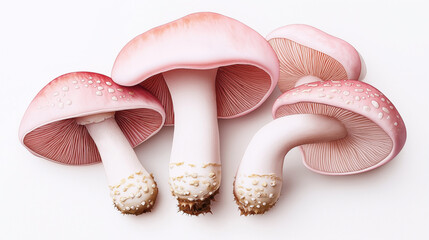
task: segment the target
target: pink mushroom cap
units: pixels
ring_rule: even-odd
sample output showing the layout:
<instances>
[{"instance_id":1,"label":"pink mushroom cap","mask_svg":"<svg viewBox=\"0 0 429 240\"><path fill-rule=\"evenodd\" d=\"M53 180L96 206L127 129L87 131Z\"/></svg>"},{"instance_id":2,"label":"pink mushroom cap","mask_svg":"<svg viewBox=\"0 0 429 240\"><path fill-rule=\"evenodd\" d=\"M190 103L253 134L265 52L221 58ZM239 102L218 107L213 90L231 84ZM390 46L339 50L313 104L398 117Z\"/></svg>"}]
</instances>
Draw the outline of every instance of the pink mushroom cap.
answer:
<instances>
[{"instance_id":1,"label":"pink mushroom cap","mask_svg":"<svg viewBox=\"0 0 429 240\"><path fill-rule=\"evenodd\" d=\"M371 85L362 82L351 80L338 81L334 80L325 82L317 82L301 85L281 95L275 103L272 112L274 118L295 114L315 114L328 116L337 119L344 125L348 132L347 137L334 141L303 145L301 149L304 163L309 169L319 173L331 175L344 175L364 172L378 167L390 161L400 152L406 141L406 130L403 120L397 110L388 98Z\"/></svg>"},{"instance_id":2,"label":"pink mushroom cap","mask_svg":"<svg viewBox=\"0 0 429 240\"><path fill-rule=\"evenodd\" d=\"M111 78L100 74L88 72L75 72L63 75L53 80L40 91L30 104L24 115L19 128L19 138L21 142L30 152L39 157L64 164L77 165L89 164L101 162L100 155L95 144L85 126L77 124L76 118L100 113L115 112L115 119L132 147L137 146L160 130L165 120L165 113L159 101L141 87L126 87L120 86L113 82Z\"/></svg>"},{"instance_id":3,"label":"pink mushroom cap","mask_svg":"<svg viewBox=\"0 0 429 240\"><path fill-rule=\"evenodd\" d=\"M300 24L294 24L281 27L268 34L267 39L280 59L280 70L279 87L283 92L293 88L298 80L305 76L314 76L319 78L324 81L329 80L358 80L361 70L361 63L359 54L354 47L347 42L341 39L328 34L318 29L308 25Z\"/></svg>"},{"instance_id":4,"label":"pink mushroom cap","mask_svg":"<svg viewBox=\"0 0 429 240\"><path fill-rule=\"evenodd\" d=\"M112 75L113 80L119 84L129 86L140 84L154 95L160 99L166 111L167 116L166 124L173 124L174 120L173 108L170 94L164 79L162 73L174 69L207 69L218 68L216 79L217 110L219 118L234 118L250 112L263 103L273 90L277 82L279 71L279 65L277 57L269 44L260 34L237 20L216 13L205 12L191 14L177 20L152 29L132 39L120 52L113 66Z\"/></svg>"}]
</instances>

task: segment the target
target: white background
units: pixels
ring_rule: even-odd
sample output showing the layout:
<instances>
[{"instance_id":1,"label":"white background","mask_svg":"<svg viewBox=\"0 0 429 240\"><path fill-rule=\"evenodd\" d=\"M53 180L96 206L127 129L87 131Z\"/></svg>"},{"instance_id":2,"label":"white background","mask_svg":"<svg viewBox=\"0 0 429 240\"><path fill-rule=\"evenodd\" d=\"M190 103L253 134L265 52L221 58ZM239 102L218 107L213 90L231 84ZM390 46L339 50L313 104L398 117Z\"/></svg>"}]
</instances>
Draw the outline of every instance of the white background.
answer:
<instances>
[{"instance_id":1,"label":"white background","mask_svg":"<svg viewBox=\"0 0 429 240\"><path fill-rule=\"evenodd\" d=\"M10 1L0 0L0 101L1 107L0 160L0 239L221 239L257 239L278 237L282 239L429 239L429 149L428 136L429 98L427 94L429 87L429 18L425 2L401 1L293 1L166 1ZM359 51L366 63L367 73L364 81L374 85L387 95L401 112L408 130L408 139L401 153L390 163L378 169L360 175L335 177L316 174L304 168L296 148L286 156L284 184L282 194L276 206L263 216L241 217L232 196L233 177L246 147L255 132L271 119L271 106L280 93L277 89L262 107L247 116L232 120L220 120L221 153L223 164L223 180L220 193L212 205L213 214L196 217L187 216L177 212L175 199L170 195L168 183L168 164L173 132L173 128L165 128L157 135L135 149L144 166L155 175L160 191L156 205L151 213L138 216L124 216L114 209L111 202L102 165L75 167L56 164L33 156L20 144L17 137L20 120L28 104L42 87L57 76L72 71L92 71L110 75L112 64L119 50L133 37L151 28L198 11L215 11L241 21L265 36L274 29L287 24L298 23L309 24L349 42Z\"/></svg>"}]
</instances>

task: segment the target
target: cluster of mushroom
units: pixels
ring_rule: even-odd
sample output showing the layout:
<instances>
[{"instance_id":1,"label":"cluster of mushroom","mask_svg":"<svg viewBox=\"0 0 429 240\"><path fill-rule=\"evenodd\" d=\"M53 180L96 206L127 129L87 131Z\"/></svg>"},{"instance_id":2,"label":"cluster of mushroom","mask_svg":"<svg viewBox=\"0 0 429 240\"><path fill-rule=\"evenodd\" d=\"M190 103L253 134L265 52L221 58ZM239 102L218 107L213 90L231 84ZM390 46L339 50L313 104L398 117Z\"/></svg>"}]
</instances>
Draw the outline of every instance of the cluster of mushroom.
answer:
<instances>
[{"instance_id":1,"label":"cluster of mushroom","mask_svg":"<svg viewBox=\"0 0 429 240\"><path fill-rule=\"evenodd\" d=\"M133 149L159 131L163 125L175 125L169 172L170 192L176 197L180 211L194 215L210 212L210 202L219 190L221 179L221 165L219 145L218 118L229 119L244 115L254 110L266 100L277 84L284 93L274 104L273 113L275 120L262 128L251 141L240 164L234 184L234 196L241 212L246 215L263 213L274 205L280 195L283 158L292 147L301 146L305 165L316 172L327 174L350 174L366 171L382 165L396 156L404 144L406 135L404 123L396 109L384 95L372 86L356 81L360 73L360 58L355 49L343 41L306 25L292 25L281 28L269 35L268 41L255 31L237 20L216 13L195 13L148 31L134 38L121 50L113 66L112 77L90 72L76 72L63 75L53 80L38 93L24 114L19 131L20 140L29 151L37 156L63 164L80 165L103 162L115 208L123 213L137 215L151 210L156 200L158 189L153 176L142 166Z\"/></svg>"}]
</instances>

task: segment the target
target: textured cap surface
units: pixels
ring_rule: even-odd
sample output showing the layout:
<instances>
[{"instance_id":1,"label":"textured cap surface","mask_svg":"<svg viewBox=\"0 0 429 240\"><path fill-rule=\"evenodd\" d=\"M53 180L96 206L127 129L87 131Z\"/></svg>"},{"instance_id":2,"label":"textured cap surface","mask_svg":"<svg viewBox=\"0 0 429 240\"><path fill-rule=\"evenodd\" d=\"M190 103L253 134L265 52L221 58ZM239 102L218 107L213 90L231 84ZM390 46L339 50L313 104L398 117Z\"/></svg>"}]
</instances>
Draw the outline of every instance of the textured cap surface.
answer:
<instances>
[{"instance_id":1,"label":"textured cap surface","mask_svg":"<svg viewBox=\"0 0 429 240\"><path fill-rule=\"evenodd\" d=\"M273 106L273 117L277 118L293 114L319 114L328 116L338 119L346 128L349 134L345 138L330 142L310 144L301 146L305 163L307 167L316 172L327 174L352 174L367 171L387 163L397 155L405 143L406 137L406 129L403 121L397 110L387 97L371 85L362 82L350 80L337 81L315 82L299 86L281 95Z\"/></svg>"},{"instance_id":2,"label":"textured cap surface","mask_svg":"<svg viewBox=\"0 0 429 240\"><path fill-rule=\"evenodd\" d=\"M195 13L150 30L132 39L120 52L115 62L112 72L112 79L119 84L128 86L135 85L140 83L153 94L160 99L167 113L166 123L173 124L173 112L170 94L162 76L163 72L175 69L205 69L218 68L216 87L218 106L218 117L223 118L230 118L250 112L262 103L269 95L277 83L279 68L277 57L268 42L254 30L234 19L216 13Z\"/></svg>"},{"instance_id":3,"label":"textured cap surface","mask_svg":"<svg viewBox=\"0 0 429 240\"><path fill-rule=\"evenodd\" d=\"M107 112L116 112L115 118L119 126L132 146L136 146L157 132L162 126L165 118L165 114L159 101L149 93L140 87L125 87L117 85L108 77L100 74L87 72L76 72L63 75L53 80L39 92L30 104L22 119L19 131L19 139L28 150L40 157L62 163L75 165L95 163L101 161L97 148L85 127L76 123L75 118L95 114Z\"/></svg>"},{"instance_id":4,"label":"textured cap surface","mask_svg":"<svg viewBox=\"0 0 429 240\"><path fill-rule=\"evenodd\" d=\"M361 63L359 55L355 48L345 41L336 37L330 35L316 28L302 24L292 24L276 29L267 36L267 40L269 41L279 58L280 64L280 75L279 86L283 92L288 90L294 87L299 78L309 75L318 77L322 80L358 80L361 70Z\"/></svg>"}]
</instances>

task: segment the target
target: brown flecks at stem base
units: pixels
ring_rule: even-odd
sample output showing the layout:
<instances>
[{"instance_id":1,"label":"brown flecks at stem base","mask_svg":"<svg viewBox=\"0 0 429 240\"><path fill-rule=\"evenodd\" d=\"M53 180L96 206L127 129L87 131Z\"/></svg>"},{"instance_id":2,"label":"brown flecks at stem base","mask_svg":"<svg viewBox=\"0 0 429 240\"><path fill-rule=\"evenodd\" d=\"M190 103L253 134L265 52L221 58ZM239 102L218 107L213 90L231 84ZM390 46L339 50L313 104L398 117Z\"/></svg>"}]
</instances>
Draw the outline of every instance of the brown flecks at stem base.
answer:
<instances>
[{"instance_id":1,"label":"brown flecks at stem base","mask_svg":"<svg viewBox=\"0 0 429 240\"><path fill-rule=\"evenodd\" d=\"M238 205L238 209L240 210L240 215L248 216L249 215L263 214L270 209L275 205L277 201L271 204L266 204L265 202L257 207L250 210L246 209L242 202L240 202L240 200L238 196L235 191L236 190L233 190L234 199L237 205ZM235 189L234 187L235 185L235 181L234 179L233 185L233 189Z\"/></svg>"},{"instance_id":2,"label":"brown flecks at stem base","mask_svg":"<svg viewBox=\"0 0 429 240\"><path fill-rule=\"evenodd\" d=\"M149 203L147 203L145 204L147 205L136 208L125 211L122 210L113 202L114 207L120 212L124 215L133 215L137 216L144 213L151 212L156 200L158 192L158 191L157 187L154 191L154 200Z\"/></svg>"},{"instance_id":3,"label":"brown flecks at stem base","mask_svg":"<svg viewBox=\"0 0 429 240\"><path fill-rule=\"evenodd\" d=\"M215 192L208 197L202 200L200 199L196 199L191 201L187 199L183 198L178 198L178 204L179 210L186 214L197 216L201 214L209 213L213 213L211 211L210 204L213 199L215 201L214 196L219 192L218 188ZM173 191L171 195L175 196Z\"/></svg>"},{"instance_id":4,"label":"brown flecks at stem base","mask_svg":"<svg viewBox=\"0 0 429 240\"><path fill-rule=\"evenodd\" d=\"M208 163L202 166L204 167L201 168L205 168L211 166L217 167L221 167L221 164L215 163Z\"/></svg>"}]
</instances>

